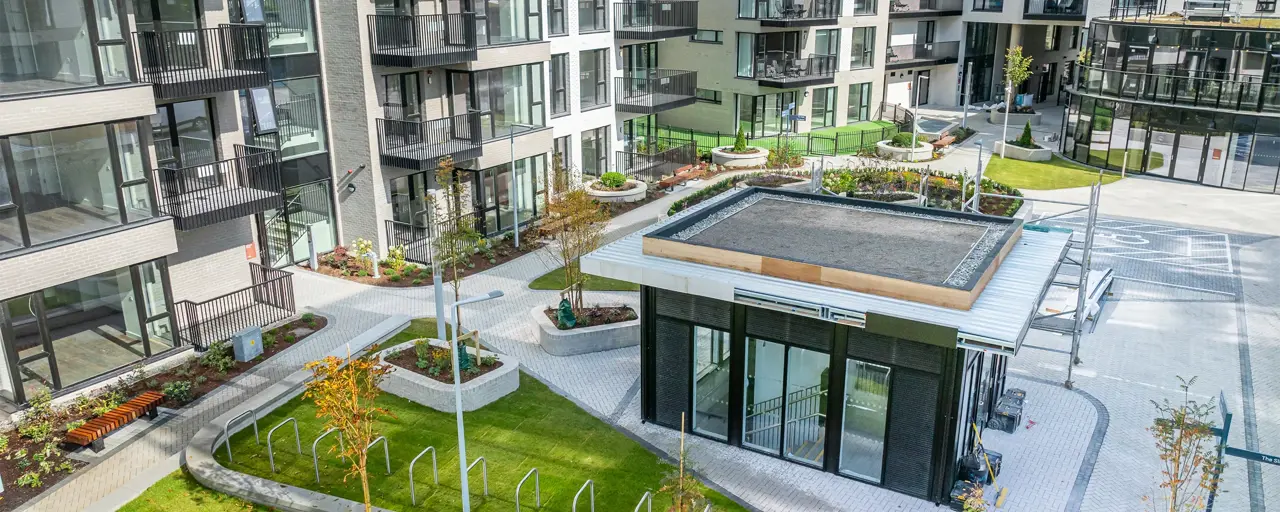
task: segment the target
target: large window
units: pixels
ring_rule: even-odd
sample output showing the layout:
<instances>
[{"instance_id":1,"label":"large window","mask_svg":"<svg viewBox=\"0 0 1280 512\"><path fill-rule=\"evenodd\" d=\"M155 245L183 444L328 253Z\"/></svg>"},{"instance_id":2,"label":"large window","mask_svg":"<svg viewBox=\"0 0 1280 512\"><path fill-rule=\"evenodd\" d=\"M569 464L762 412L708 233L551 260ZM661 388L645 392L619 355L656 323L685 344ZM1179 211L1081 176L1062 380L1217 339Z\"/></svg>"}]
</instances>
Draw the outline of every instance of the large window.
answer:
<instances>
[{"instance_id":1,"label":"large window","mask_svg":"<svg viewBox=\"0 0 1280 512\"><path fill-rule=\"evenodd\" d=\"M26 295L0 300L0 337L3 341L3 357L8 363L1 366L0 395L15 402L26 402L37 393L46 391L55 393L171 349L176 345L174 338L175 329L169 313L171 302L163 259L98 274Z\"/></svg>"},{"instance_id":2,"label":"large window","mask_svg":"<svg viewBox=\"0 0 1280 512\"><path fill-rule=\"evenodd\" d=\"M564 169L572 169L573 162L572 159L572 154L570 150L571 146L571 137L568 135L556 138L553 140L553 154L560 157L560 162Z\"/></svg>"},{"instance_id":3,"label":"large window","mask_svg":"<svg viewBox=\"0 0 1280 512\"><path fill-rule=\"evenodd\" d=\"M383 80L384 114L386 118L395 120L416 121L422 120L422 96L418 72L384 75Z\"/></svg>"},{"instance_id":4,"label":"large window","mask_svg":"<svg viewBox=\"0 0 1280 512\"><path fill-rule=\"evenodd\" d=\"M603 31L608 29L607 20L607 4L606 0L579 0L579 33Z\"/></svg>"},{"instance_id":5,"label":"large window","mask_svg":"<svg viewBox=\"0 0 1280 512\"><path fill-rule=\"evenodd\" d=\"M548 0L549 35L567 35L565 3L568 0Z\"/></svg>"},{"instance_id":6,"label":"large window","mask_svg":"<svg viewBox=\"0 0 1280 512\"><path fill-rule=\"evenodd\" d=\"M794 132L796 127L794 121L788 122L782 118L781 112L797 100L796 92L786 92L757 96L737 95L738 111L737 125L747 136L758 137L780 133L784 130Z\"/></svg>"},{"instance_id":7,"label":"large window","mask_svg":"<svg viewBox=\"0 0 1280 512\"><path fill-rule=\"evenodd\" d=\"M550 113L553 118L562 115L569 114L568 99L568 54L557 54L551 56L550 60L551 72L551 81L550 85L551 101L551 106Z\"/></svg>"},{"instance_id":8,"label":"large window","mask_svg":"<svg viewBox=\"0 0 1280 512\"><path fill-rule=\"evenodd\" d=\"M494 0L484 2L483 7L476 9L477 38L479 46L486 46L510 44L538 41L542 39L542 23L540 13L540 4L542 0Z\"/></svg>"},{"instance_id":9,"label":"large window","mask_svg":"<svg viewBox=\"0 0 1280 512\"><path fill-rule=\"evenodd\" d=\"M321 92L320 78L301 78L274 82L273 87L276 104L276 115L279 132L281 159L287 159L324 152L327 146ZM416 74L406 85L405 105L417 100L412 88L417 85Z\"/></svg>"},{"instance_id":10,"label":"large window","mask_svg":"<svg viewBox=\"0 0 1280 512\"><path fill-rule=\"evenodd\" d=\"M0 165L0 237L0 251L37 245L150 218L155 215L152 192L135 121L106 125L91 125L0 138L0 149L7 149L13 158Z\"/></svg>"},{"instance_id":11,"label":"large window","mask_svg":"<svg viewBox=\"0 0 1280 512\"><path fill-rule=\"evenodd\" d=\"M450 72L451 110L454 116L470 111L480 111L481 134L484 141L545 127L543 97L543 68L541 63L528 64L473 72Z\"/></svg>"},{"instance_id":12,"label":"large window","mask_svg":"<svg viewBox=\"0 0 1280 512\"><path fill-rule=\"evenodd\" d=\"M582 132L581 136L582 142L582 172L584 180L590 178L597 178L608 170L609 134L609 126L603 126L598 128Z\"/></svg>"},{"instance_id":13,"label":"large window","mask_svg":"<svg viewBox=\"0 0 1280 512\"><path fill-rule=\"evenodd\" d=\"M848 100L846 124L852 124L856 122L869 120L871 113L871 89L872 83L867 83L851 84L849 91Z\"/></svg>"},{"instance_id":14,"label":"large window","mask_svg":"<svg viewBox=\"0 0 1280 512\"><path fill-rule=\"evenodd\" d=\"M780 450L784 403L783 384L786 345L754 338L748 338L746 342L744 401L744 416L742 442L743 446L770 453L776 454Z\"/></svg>"},{"instance_id":15,"label":"large window","mask_svg":"<svg viewBox=\"0 0 1280 512\"><path fill-rule=\"evenodd\" d=\"M839 467L841 473L875 482L881 482L885 447L885 433L889 400L890 368L883 366L849 359L846 363L843 418Z\"/></svg>"},{"instance_id":16,"label":"large window","mask_svg":"<svg viewBox=\"0 0 1280 512\"><path fill-rule=\"evenodd\" d=\"M820 88L813 90L813 97L811 117L812 128L819 128L835 126L835 118L836 100L838 87L832 87Z\"/></svg>"},{"instance_id":17,"label":"large window","mask_svg":"<svg viewBox=\"0 0 1280 512\"><path fill-rule=\"evenodd\" d=\"M788 459L807 464L821 466L823 462L828 388L827 384L830 356L822 352L792 346L787 348L786 399L784 432L786 438L784 454Z\"/></svg>"},{"instance_id":18,"label":"large window","mask_svg":"<svg viewBox=\"0 0 1280 512\"><path fill-rule=\"evenodd\" d=\"M158 167L175 169L209 163L217 160L217 147L212 121L213 117L208 100L194 100L186 102L175 103L157 106L157 112L151 117L152 137L157 157Z\"/></svg>"},{"instance_id":19,"label":"large window","mask_svg":"<svg viewBox=\"0 0 1280 512\"><path fill-rule=\"evenodd\" d=\"M774 77L784 75L794 64L796 59L801 59L802 34L798 31L759 33L738 33L737 76L747 78L770 76Z\"/></svg>"},{"instance_id":20,"label":"large window","mask_svg":"<svg viewBox=\"0 0 1280 512\"><path fill-rule=\"evenodd\" d=\"M697 101L716 104L720 104L722 101L722 91L697 88L695 91L695 96Z\"/></svg>"},{"instance_id":21,"label":"large window","mask_svg":"<svg viewBox=\"0 0 1280 512\"><path fill-rule=\"evenodd\" d=\"M852 0L852 15L857 16L869 16L877 14L876 0Z\"/></svg>"},{"instance_id":22,"label":"large window","mask_svg":"<svg viewBox=\"0 0 1280 512\"><path fill-rule=\"evenodd\" d=\"M87 1L7 1L0 10L0 40L5 41L0 57L0 95L35 93L70 88L101 85L131 81L130 58L127 53L124 38L126 31L123 18L114 1L93 1L93 12L86 12Z\"/></svg>"},{"instance_id":23,"label":"large window","mask_svg":"<svg viewBox=\"0 0 1280 512\"><path fill-rule=\"evenodd\" d=\"M480 231L486 235L493 235L514 229L517 210L519 214L519 223L523 225L537 217L541 213L546 171L546 155L538 155L514 161L514 167L506 163L480 171L477 175L477 185L474 189L477 216L481 220Z\"/></svg>"},{"instance_id":24,"label":"large window","mask_svg":"<svg viewBox=\"0 0 1280 512\"><path fill-rule=\"evenodd\" d=\"M692 427L694 431L725 441L728 435L728 421L730 378L730 337L728 332L699 326L694 326L694 351L693 388L694 411Z\"/></svg>"},{"instance_id":25,"label":"large window","mask_svg":"<svg viewBox=\"0 0 1280 512\"><path fill-rule=\"evenodd\" d=\"M609 50L604 49L581 51L579 56L580 74L580 108L585 110L609 104L608 90L609 70L608 62Z\"/></svg>"},{"instance_id":26,"label":"large window","mask_svg":"<svg viewBox=\"0 0 1280 512\"><path fill-rule=\"evenodd\" d=\"M232 9L232 21L253 24L265 24L269 54L273 56L281 56L316 52L313 18L312 19L313 0L275 0L267 1L240 0L227 2ZM384 7L379 1L377 7L378 14L383 14ZM250 8L246 9L246 3Z\"/></svg>"},{"instance_id":27,"label":"large window","mask_svg":"<svg viewBox=\"0 0 1280 512\"><path fill-rule=\"evenodd\" d=\"M699 29L694 35L690 36L690 41L693 42L703 43L722 44L723 31L717 30L705 30Z\"/></svg>"},{"instance_id":28,"label":"large window","mask_svg":"<svg viewBox=\"0 0 1280 512\"><path fill-rule=\"evenodd\" d=\"M850 69L860 69L874 67L875 27L856 27L852 29L852 51L850 65Z\"/></svg>"},{"instance_id":29,"label":"large window","mask_svg":"<svg viewBox=\"0 0 1280 512\"><path fill-rule=\"evenodd\" d=\"M1045 26L1045 36L1044 43L1046 51L1056 51L1059 49L1060 41L1060 31L1061 27L1056 25Z\"/></svg>"}]
</instances>

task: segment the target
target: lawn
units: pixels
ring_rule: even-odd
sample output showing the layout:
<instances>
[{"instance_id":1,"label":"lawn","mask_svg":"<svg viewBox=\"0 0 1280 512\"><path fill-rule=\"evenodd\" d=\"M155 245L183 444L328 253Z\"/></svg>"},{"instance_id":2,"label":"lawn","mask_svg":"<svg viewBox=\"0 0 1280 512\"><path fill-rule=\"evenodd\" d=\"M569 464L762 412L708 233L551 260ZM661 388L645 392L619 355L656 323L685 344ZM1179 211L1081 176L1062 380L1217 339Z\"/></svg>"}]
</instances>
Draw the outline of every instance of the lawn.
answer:
<instances>
[{"instance_id":1,"label":"lawn","mask_svg":"<svg viewBox=\"0 0 1280 512\"><path fill-rule=\"evenodd\" d=\"M993 155L988 166L984 171L984 177L1016 188L1032 190L1046 190L1089 186L1098 180L1098 171L1064 159L1055 155L1049 162L1033 162L1010 159L1003 159L997 155ZM1102 173L1102 184L1110 183L1122 179L1117 175Z\"/></svg>"},{"instance_id":2,"label":"lawn","mask_svg":"<svg viewBox=\"0 0 1280 512\"><path fill-rule=\"evenodd\" d=\"M1144 161L1143 151L1140 149L1127 149L1128 155L1127 167L1125 160L1125 149L1114 148L1107 151L1104 156L1103 150L1090 150L1090 161L1106 159L1108 168L1120 169L1123 165L1130 172L1142 170ZM1150 156L1149 169L1156 169L1163 166L1163 154L1154 151Z\"/></svg>"},{"instance_id":3,"label":"lawn","mask_svg":"<svg viewBox=\"0 0 1280 512\"><path fill-rule=\"evenodd\" d=\"M437 338L436 318L420 318L411 320L409 326L395 335L386 342L382 344L385 347L390 347L405 342L423 338ZM452 293L449 288L451 286L445 283L446 293ZM446 333L450 332L450 326L446 322ZM466 320L466 314L461 317ZM451 298L452 294L446 297ZM464 333L468 331L462 329Z\"/></svg>"},{"instance_id":4,"label":"lawn","mask_svg":"<svg viewBox=\"0 0 1280 512\"><path fill-rule=\"evenodd\" d=\"M664 474L672 468L648 450L522 372L519 390L477 411L465 414L468 458L486 457L491 495L484 498L480 467L471 472L470 485L473 511L508 511L514 509L514 493L519 480L533 467L539 468L543 510L570 510L575 494L587 479L595 480L596 510L615 511L632 510L644 492L656 490ZM378 430L389 440L392 474L387 477L380 447L370 454L370 481L374 505L394 510L458 510L460 506L459 475L455 415L442 413L386 393L377 402L396 416L382 420ZM219 462L235 470L357 501L362 500L359 481L342 482L342 464L335 456L321 452L321 483L316 485L309 445L322 430L313 405L297 397L262 418L259 426L263 434L289 416L297 419L305 456L295 452L288 427L277 431L274 441L278 473L272 475L264 445L256 445L250 428L232 436L235 463L227 463L224 449L215 452ZM427 446L435 446L438 455L440 486L433 485L429 454L415 465L418 505L411 505L408 468L410 460ZM703 491L717 511L745 509L720 494L708 489ZM522 505L530 508L534 501L532 481L523 488ZM665 510L670 502L655 497L654 510ZM321 451L335 442L331 437L322 442ZM580 503L586 507L585 495Z\"/></svg>"},{"instance_id":5,"label":"lawn","mask_svg":"<svg viewBox=\"0 0 1280 512\"><path fill-rule=\"evenodd\" d=\"M719 146L732 145L736 136L736 132L723 132L715 133L661 125L656 125L656 135L661 137L687 140L692 137L697 143L700 150L704 151ZM808 133L829 137L834 137L844 134L864 132L879 133L884 129L895 126L892 122L878 120L857 122L853 124L836 127L814 130ZM775 136L768 136L757 139L750 139L748 143L766 149L775 147L778 143L779 137ZM808 149L806 145L808 139L805 133L793 134L789 144L795 149L803 151ZM843 153L849 153L856 152L856 148L841 148ZM644 126L638 126L637 130L643 130ZM841 142L849 139L844 137Z\"/></svg>"},{"instance_id":6,"label":"lawn","mask_svg":"<svg viewBox=\"0 0 1280 512\"><path fill-rule=\"evenodd\" d=\"M125 512L265 512L273 509L264 507L205 488L184 469L180 469L161 479L145 491L137 498L121 507L118 511Z\"/></svg>"},{"instance_id":7,"label":"lawn","mask_svg":"<svg viewBox=\"0 0 1280 512\"><path fill-rule=\"evenodd\" d=\"M640 285L633 283L589 274L585 276L584 291L640 291ZM530 289L558 291L564 290L567 286L565 282L563 266L549 272L533 280L529 285ZM574 267L578 266L575 262Z\"/></svg>"}]
</instances>

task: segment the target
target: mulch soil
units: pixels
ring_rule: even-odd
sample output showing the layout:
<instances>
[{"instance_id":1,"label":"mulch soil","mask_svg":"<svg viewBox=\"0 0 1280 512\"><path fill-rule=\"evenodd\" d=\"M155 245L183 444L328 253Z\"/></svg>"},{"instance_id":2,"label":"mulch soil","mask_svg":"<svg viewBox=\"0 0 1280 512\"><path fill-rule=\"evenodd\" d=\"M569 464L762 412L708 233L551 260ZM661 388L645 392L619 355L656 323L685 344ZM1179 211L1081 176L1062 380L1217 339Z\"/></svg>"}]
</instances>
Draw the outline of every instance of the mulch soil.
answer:
<instances>
[{"instance_id":1,"label":"mulch soil","mask_svg":"<svg viewBox=\"0 0 1280 512\"><path fill-rule=\"evenodd\" d=\"M495 243L493 249L494 257L493 261L488 260L482 252L471 255L469 263L458 270L463 276L475 274L495 267L541 248L545 244L538 236L535 229L527 228L521 231L521 247L517 250L514 246L514 240L502 238ZM308 264L299 264L300 268L315 271L322 274L367 285L402 288L432 285L432 274L421 267L409 265L413 270L402 275L400 281L391 281L389 274L390 269L384 265L380 265L381 275L378 279L371 276L343 275L342 270L327 264L322 260L318 269L311 269ZM452 278L452 271L448 269L442 278L448 280ZM421 281L414 285L415 280Z\"/></svg>"},{"instance_id":2,"label":"mulch soil","mask_svg":"<svg viewBox=\"0 0 1280 512\"><path fill-rule=\"evenodd\" d=\"M626 306L618 307L593 307L575 311L576 321L575 328L603 325L634 320L639 317L633 308ZM544 312L553 324L558 324L557 309L547 308Z\"/></svg>"},{"instance_id":3,"label":"mulch soil","mask_svg":"<svg viewBox=\"0 0 1280 512\"><path fill-rule=\"evenodd\" d=\"M746 180L746 185L764 187L774 188L789 184L800 182L805 180L796 177L776 174L771 174Z\"/></svg>"},{"instance_id":4,"label":"mulch soil","mask_svg":"<svg viewBox=\"0 0 1280 512\"><path fill-rule=\"evenodd\" d=\"M634 202L612 202L602 203L610 217L617 217L651 202L666 195L665 191L658 190L652 186L647 190L645 199Z\"/></svg>"},{"instance_id":5,"label":"mulch soil","mask_svg":"<svg viewBox=\"0 0 1280 512\"><path fill-rule=\"evenodd\" d=\"M451 367L447 367L435 375L431 375L427 369L420 368L416 365L417 359L415 350L411 348L399 352L385 359L385 361L399 368L422 375L442 383L449 384L454 383ZM461 382L465 383L499 368L504 364L500 360L491 365L479 366L473 365L474 372L463 372ZM445 351L445 348L434 347L433 350Z\"/></svg>"},{"instance_id":6,"label":"mulch soil","mask_svg":"<svg viewBox=\"0 0 1280 512\"><path fill-rule=\"evenodd\" d=\"M56 468L65 461L73 467L71 471L59 470L40 476L40 487L18 486L17 481L23 474L38 469L39 463L31 456L43 450L43 444L20 436L17 430L0 433L0 437L8 438L8 448L0 456L0 475L6 487L0 501L0 511L14 510L89 464L66 457L70 450L80 449L75 445L67 445L61 441L68 431L67 425L73 422L92 419L95 415L92 410L79 410L74 404L55 409L48 422L54 427L49 439L58 442L58 448L49 459ZM328 321L323 317L315 316L312 325L297 318L268 332L273 333L278 342L270 348L265 348L263 355L247 362L239 362L225 373L221 374L194 361L157 374L151 375L125 386L123 396L126 401L148 390L160 391L166 383L183 380L192 381L192 398L184 403L167 398L159 405L170 408L179 408L196 400L237 376L249 370L274 355L303 340L323 328ZM294 341L288 343L284 338L287 333L293 333ZM208 380L196 386L197 376L203 376ZM20 459L15 454L24 449L28 455ZM188 375L178 375L179 371L189 371ZM149 421L145 417L133 421ZM126 375L131 378L137 377L135 373Z\"/></svg>"}]
</instances>

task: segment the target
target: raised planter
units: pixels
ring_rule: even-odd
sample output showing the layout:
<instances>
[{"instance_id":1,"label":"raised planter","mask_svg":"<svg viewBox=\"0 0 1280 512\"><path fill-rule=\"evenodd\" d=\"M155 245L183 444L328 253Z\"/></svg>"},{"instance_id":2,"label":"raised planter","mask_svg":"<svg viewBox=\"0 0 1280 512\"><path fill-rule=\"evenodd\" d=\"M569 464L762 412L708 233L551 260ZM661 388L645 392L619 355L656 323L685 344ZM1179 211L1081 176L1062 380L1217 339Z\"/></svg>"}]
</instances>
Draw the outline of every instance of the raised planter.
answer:
<instances>
[{"instance_id":1,"label":"raised planter","mask_svg":"<svg viewBox=\"0 0 1280 512\"><path fill-rule=\"evenodd\" d=\"M729 169L754 168L766 166L768 161L768 150L753 146L748 146L748 150L755 150L751 153L739 154L729 152L732 148L731 146L712 148L712 157L713 163L724 166Z\"/></svg>"},{"instance_id":2,"label":"raised planter","mask_svg":"<svg viewBox=\"0 0 1280 512\"><path fill-rule=\"evenodd\" d=\"M912 197L891 201L885 201L876 198L877 194L861 192L854 192L852 193L846 193L846 197L857 199L872 201L886 202L890 204L894 204L914 206L919 206L921 203L921 197L918 193L910 192L893 192L885 194L908 195Z\"/></svg>"},{"instance_id":3,"label":"raised planter","mask_svg":"<svg viewBox=\"0 0 1280 512\"><path fill-rule=\"evenodd\" d=\"M1042 114L1039 112L1029 114L1023 113L1015 113L1009 114L1009 126L1025 126L1029 121L1032 126L1040 126ZM1006 113L999 112L998 109L990 109L988 117L988 121L993 124L1002 125L1005 120Z\"/></svg>"},{"instance_id":4,"label":"raised planter","mask_svg":"<svg viewBox=\"0 0 1280 512\"><path fill-rule=\"evenodd\" d=\"M628 179L626 183L635 184L632 188L626 190L616 191L597 190L593 187L599 180L593 181L587 185L586 190L588 194L600 202L637 202L646 199L647 185L644 181Z\"/></svg>"},{"instance_id":5,"label":"raised planter","mask_svg":"<svg viewBox=\"0 0 1280 512\"><path fill-rule=\"evenodd\" d=\"M640 319L603 325L576 328L568 330L560 330L545 314L546 306L537 306L529 312L537 327L539 343L547 353L558 356L567 356L598 352L634 346L640 343Z\"/></svg>"},{"instance_id":6,"label":"raised planter","mask_svg":"<svg viewBox=\"0 0 1280 512\"><path fill-rule=\"evenodd\" d=\"M502 363L500 367L461 384L462 406L463 411L475 411L517 390L519 385L518 361L510 356L481 350L477 357L494 356ZM380 385L384 391L440 411L452 413L455 409L453 386L394 365L394 369ZM381 359L404 350L413 350L415 340L399 344L379 352L377 356ZM436 339L429 339L432 346L447 348L449 343ZM468 346L467 351L475 357L477 353L473 347Z\"/></svg>"},{"instance_id":7,"label":"raised planter","mask_svg":"<svg viewBox=\"0 0 1280 512\"><path fill-rule=\"evenodd\" d=\"M1007 144L1003 142L996 142L994 148L994 154L1000 154L1008 158L1026 161L1049 161L1052 157L1052 149L1041 146L1037 143L1035 149L1024 148L1013 144Z\"/></svg>"},{"instance_id":8,"label":"raised planter","mask_svg":"<svg viewBox=\"0 0 1280 512\"><path fill-rule=\"evenodd\" d=\"M915 162L924 161L932 159L934 149L931 143L923 142L918 142L916 148L901 148L890 145L888 141L881 141L876 143L877 149L877 154L881 157L896 161Z\"/></svg>"}]
</instances>

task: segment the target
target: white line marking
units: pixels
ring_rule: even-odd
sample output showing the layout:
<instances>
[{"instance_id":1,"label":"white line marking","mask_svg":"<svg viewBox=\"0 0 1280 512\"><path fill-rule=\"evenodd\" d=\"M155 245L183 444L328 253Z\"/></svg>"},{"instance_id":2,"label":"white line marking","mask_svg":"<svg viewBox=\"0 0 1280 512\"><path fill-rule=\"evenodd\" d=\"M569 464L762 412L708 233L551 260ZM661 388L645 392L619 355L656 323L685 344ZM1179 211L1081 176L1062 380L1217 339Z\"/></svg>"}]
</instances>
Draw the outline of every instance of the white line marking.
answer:
<instances>
[{"instance_id":1,"label":"white line marking","mask_svg":"<svg viewBox=\"0 0 1280 512\"><path fill-rule=\"evenodd\" d=\"M1202 292L1227 296L1232 297L1236 297L1235 293L1226 292L1215 290L1175 284L1147 280L1123 276L1115 276L1112 278L1121 280L1138 282L1157 285Z\"/></svg>"}]
</instances>

